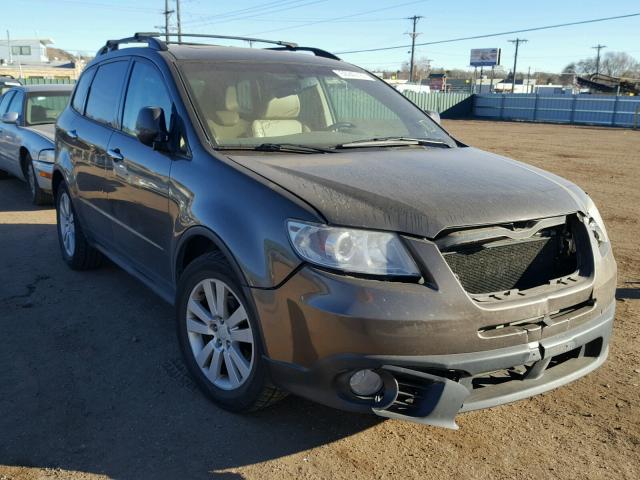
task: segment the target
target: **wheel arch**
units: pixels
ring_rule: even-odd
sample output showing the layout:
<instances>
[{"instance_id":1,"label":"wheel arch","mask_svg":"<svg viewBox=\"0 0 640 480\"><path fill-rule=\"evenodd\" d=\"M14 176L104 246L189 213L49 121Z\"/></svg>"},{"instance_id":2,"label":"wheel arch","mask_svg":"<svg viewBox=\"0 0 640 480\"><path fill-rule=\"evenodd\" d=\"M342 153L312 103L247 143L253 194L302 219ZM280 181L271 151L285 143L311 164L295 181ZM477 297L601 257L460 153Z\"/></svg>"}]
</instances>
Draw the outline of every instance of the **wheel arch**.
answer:
<instances>
[{"instance_id":1,"label":"wheel arch","mask_svg":"<svg viewBox=\"0 0 640 480\"><path fill-rule=\"evenodd\" d=\"M240 265L231 251L220 237L220 236L208 228L197 225L189 228L182 234L177 244L174 257L174 271L175 285L178 286L180 279L180 275L187 267L191 262L203 254L212 251L219 251L225 258L235 275L248 303L248 307L255 318L257 322L258 333L262 348L263 354L268 355L266 340L264 335L262 321L258 312L252 292ZM198 251L205 245L212 248L209 250ZM176 307L180 302L175 302ZM178 289L176 288L176 294L178 294ZM194 250L189 250L190 246ZM185 259L190 260L185 263Z\"/></svg>"},{"instance_id":2,"label":"wheel arch","mask_svg":"<svg viewBox=\"0 0 640 480\"><path fill-rule=\"evenodd\" d=\"M60 184L64 182L64 177L62 173L57 169L54 169L52 177L52 192L54 199L57 197L57 192L60 185Z\"/></svg>"},{"instance_id":3,"label":"wheel arch","mask_svg":"<svg viewBox=\"0 0 640 480\"><path fill-rule=\"evenodd\" d=\"M173 265L173 275L176 286L179 281L181 274L191 262L203 254L212 251L218 251L222 253L234 272L240 284L244 287L248 287L248 283L243 271L232 252L221 238L213 231L205 227L199 225L188 228L181 236L177 243L175 250Z\"/></svg>"},{"instance_id":4,"label":"wheel arch","mask_svg":"<svg viewBox=\"0 0 640 480\"><path fill-rule=\"evenodd\" d=\"M31 152L23 145L21 145L19 149L19 156L20 168L25 180L27 180L27 162L29 157L31 157Z\"/></svg>"}]
</instances>

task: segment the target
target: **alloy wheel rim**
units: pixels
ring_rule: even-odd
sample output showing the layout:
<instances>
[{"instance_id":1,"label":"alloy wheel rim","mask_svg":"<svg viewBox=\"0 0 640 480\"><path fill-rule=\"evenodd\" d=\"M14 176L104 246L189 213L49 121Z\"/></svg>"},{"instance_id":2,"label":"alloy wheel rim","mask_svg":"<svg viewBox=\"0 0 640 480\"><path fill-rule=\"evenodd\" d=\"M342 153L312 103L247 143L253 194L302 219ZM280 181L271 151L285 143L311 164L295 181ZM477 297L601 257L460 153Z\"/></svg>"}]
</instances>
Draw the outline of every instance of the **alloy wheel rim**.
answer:
<instances>
[{"instance_id":1,"label":"alloy wheel rim","mask_svg":"<svg viewBox=\"0 0 640 480\"><path fill-rule=\"evenodd\" d=\"M70 201L68 194L64 192L61 197L59 207L59 220L61 236L64 250L69 257L73 256L75 249L75 223Z\"/></svg>"},{"instance_id":2,"label":"alloy wheel rim","mask_svg":"<svg viewBox=\"0 0 640 480\"><path fill-rule=\"evenodd\" d=\"M190 293L185 319L189 342L197 365L211 383L217 387L226 390L234 390L242 386L248 379L253 367L255 352L253 334L246 308L232 289L224 282L218 279L206 279L199 282Z\"/></svg>"}]
</instances>

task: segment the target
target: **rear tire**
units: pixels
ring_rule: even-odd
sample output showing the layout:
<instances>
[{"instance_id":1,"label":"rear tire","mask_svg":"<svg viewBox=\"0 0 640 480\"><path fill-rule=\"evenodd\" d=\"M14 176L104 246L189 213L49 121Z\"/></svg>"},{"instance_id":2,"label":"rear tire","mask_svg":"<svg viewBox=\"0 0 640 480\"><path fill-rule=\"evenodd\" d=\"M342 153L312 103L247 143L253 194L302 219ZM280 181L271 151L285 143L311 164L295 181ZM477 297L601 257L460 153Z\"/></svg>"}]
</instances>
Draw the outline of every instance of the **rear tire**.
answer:
<instances>
[{"instance_id":1,"label":"rear tire","mask_svg":"<svg viewBox=\"0 0 640 480\"><path fill-rule=\"evenodd\" d=\"M48 193L39 187L36 174L31 157L27 154L25 161L26 162L25 175L30 190L31 200L34 205L41 205L50 204L52 201L52 196Z\"/></svg>"},{"instance_id":2,"label":"rear tire","mask_svg":"<svg viewBox=\"0 0 640 480\"><path fill-rule=\"evenodd\" d=\"M61 184L58 188L56 202L57 231L62 257L69 267L74 270L87 270L96 268L100 266L102 259L101 253L92 247L87 241L78 218L73 207L70 196L65 184Z\"/></svg>"},{"instance_id":3,"label":"rear tire","mask_svg":"<svg viewBox=\"0 0 640 480\"><path fill-rule=\"evenodd\" d=\"M224 409L235 412L255 411L267 407L287 395L271 384L263 357L263 350L256 317L252 307L224 256L217 251L200 256L190 263L183 273L178 284L176 310L178 339L185 363L200 389L213 401Z\"/></svg>"}]
</instances>

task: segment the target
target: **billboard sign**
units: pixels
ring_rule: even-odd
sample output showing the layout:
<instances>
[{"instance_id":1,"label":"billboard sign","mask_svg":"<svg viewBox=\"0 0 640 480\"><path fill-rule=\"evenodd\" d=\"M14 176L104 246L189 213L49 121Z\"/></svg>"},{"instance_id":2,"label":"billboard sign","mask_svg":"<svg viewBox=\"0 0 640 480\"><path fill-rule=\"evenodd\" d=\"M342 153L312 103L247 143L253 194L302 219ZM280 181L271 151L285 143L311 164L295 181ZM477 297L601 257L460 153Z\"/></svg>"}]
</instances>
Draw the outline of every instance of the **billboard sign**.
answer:
<instances>
[{"instance_id":1,"label":"billboard sign","mask_svg":"<svg viewBox=\"0 0 640 480\"><path fill-rule=\"evenodd\" d=\"M470 66L477 67L490 67L500 65L500 61L501 49L497 48L486 48L482 49L472 49L470 56Z\"/></svg>"}]
</instances>

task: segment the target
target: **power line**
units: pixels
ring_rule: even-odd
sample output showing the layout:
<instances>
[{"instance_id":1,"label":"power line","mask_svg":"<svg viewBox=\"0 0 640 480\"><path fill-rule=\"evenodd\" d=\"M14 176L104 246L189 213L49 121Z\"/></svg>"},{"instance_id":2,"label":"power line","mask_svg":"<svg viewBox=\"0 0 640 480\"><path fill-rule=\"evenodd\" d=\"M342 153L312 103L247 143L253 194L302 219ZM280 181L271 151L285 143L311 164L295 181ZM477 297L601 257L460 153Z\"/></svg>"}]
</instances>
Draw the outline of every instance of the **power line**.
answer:
<instances>
[{"instance_id":1,"label":"power line","mask_svg":"<svg viewBox=\"0 0 640 480\"><path fill-rule=\"evenodd\" d=\"M513 71L512 92L510 93L515 93L516 74L517 70L517 63L519 47L520 44L528 42L528 40L524 39L517 38L513 40L509 40L510 43L514 43L515 45L514 64Z\"/></svg>"},{"instance_id":2,"label":"power line","mask_svg":"<svg viewBox=\"0 0 640 480\"><path fill-rule=\"evenodd\" d=\"M536 31L552 29L585 24L608 21L619 19L634 17L640 16L640 13L633 13L624 15L609 17L605 17L581 21L572 22L538 27L487 34L456 38L437 41L427 42L416 44L416 46L422 46L447 43L486 38ZM407 48L411 45L402 45L398 46L375 48L337 52L335 53L341 55L347 54L373 52Z\"/></svg>"},{"instance_id":3,"label":"power line","mask_svg":"<svg viewBox=\"0 0 640 480\"><path fill-rule=\"evenodd\" d=\"M96 2L89 2L82 0L57 0L58 3L65 3L78 5L84 7L95 7L105 9L120 11L127 10L127 11L145 13L157 13L158 9L140 7L136 7L123 5L118 5ZM40 3L46 0L31 0ZM47 3L50 3L50 0L47 0Z\"/></svg>"},{"instance_id":4,"label":"power line","mask_svg":"<svg viewBox=\"0 0 640 480\"><path fill-rule=\"evenodd\" d=\"M322 22L343 23L369 23L386 22L384 23L404 21L407 19L403 17L399 17L397 18L382 18L362 19L340 20L334 20L331 18L326 18L318 19L316 20ZM265 17L251 16L251 22L280 23L305 23L309 22L309 18L285 18ZM189 13L185 12L185 15L191 16ZM243 18L237 20L245 20Z\"/></svg>"},{"instance_id":5,"label":"power line","mask_svg":"<svg viewBox=\"0 0 640 480\"><path fill-rule=\"evenodd\" d=\"M220 20L227 21L231 19L250 18L261 15L265 13L276 13L280 11L296 8L307 5L310 3L319 3L319 1L308 2L308 0L278 0L256 5L249 8L245 8L237 10L229 11L219 14L211 15L189 21L184 23L192 26L199 25L205 25L219 22ZM328 0L319 0L323 2ZM276 8L276 10L271 9Z\"/></svg>"},{"instance_id":6,"label":"power line","mask_svg":"<svg viewBox=\"0 0 640 480\"><path fill-rule=\"evenodd\" d=\"M418 3L423 3L429 0L416 0L388 7L365 11L347 15L309 22L294 26L274 29L256 32L247 35L254 35L273 32L304 27L317 24L331 22L338 20L341 20L369 14L393 9Z\"/></svg>"},{"instance_id":7,"label":"power line","mask_svg":"<svg viewBox=\"0 0 640 480\"><path fill-rule=\"evenodd\" d=\"M414 75L414 61L415 45L415 41L416 37L421 34L416 32L416 27L418 20L424 17L415 15L407 19L412 20L412 32L407 35L410 35L412 40L410 62L409 83L413 82Z\"/></svg>"},{"instance_id":8,"label":"power line","mask_svg":"<svg viewBox=\"0 0 640 480\"><path fill-rule=\"evenodd\" d=\"M598 44L597 46L592 47L592 48L597 50L596 65L596 75L600 74L599 73L600 67L600 60L601 50L607 46L605 45Z\"/></svg>"}]
</instances>

